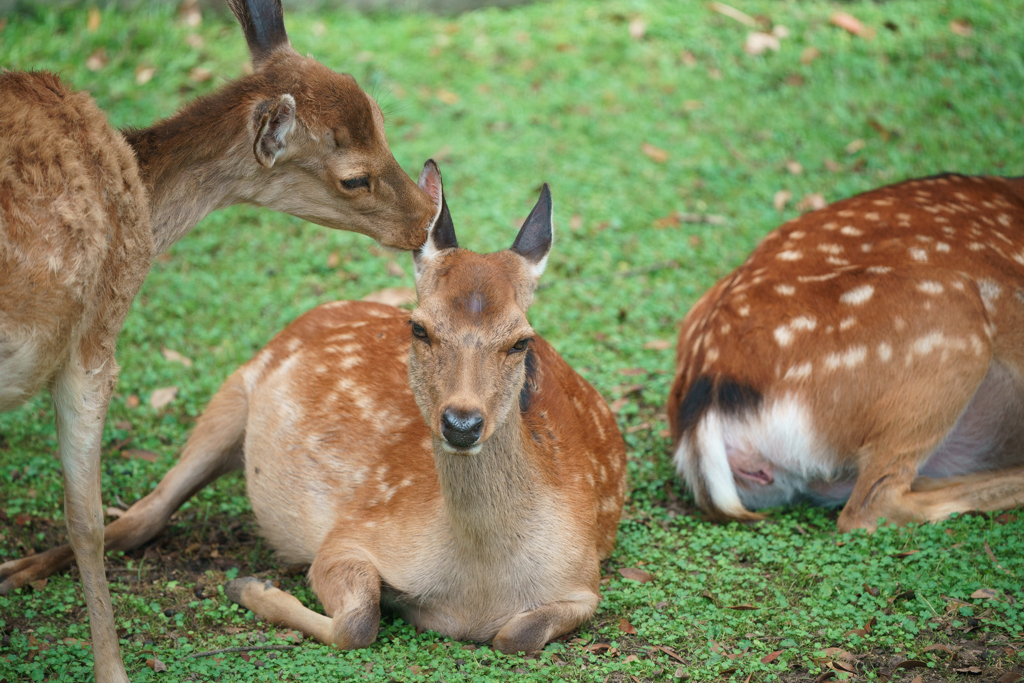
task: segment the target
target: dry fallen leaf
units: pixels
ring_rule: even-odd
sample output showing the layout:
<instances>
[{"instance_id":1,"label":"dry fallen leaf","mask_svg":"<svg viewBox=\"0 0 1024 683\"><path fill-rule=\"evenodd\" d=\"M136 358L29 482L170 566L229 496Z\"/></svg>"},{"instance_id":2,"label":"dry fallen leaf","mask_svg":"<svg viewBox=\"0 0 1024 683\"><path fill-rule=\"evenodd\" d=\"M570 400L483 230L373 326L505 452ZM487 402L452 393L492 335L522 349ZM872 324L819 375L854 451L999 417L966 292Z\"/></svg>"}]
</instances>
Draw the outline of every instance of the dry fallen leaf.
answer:
<instances>
[{"instance_id":1,"label":"dry fallen leaf","mask_svg":"<svg viewBox=\"0 0 1024 683\"><path fill-rule=\"evenodd\" d=\"M411 674L415 676L422 674L422 667L418 665L411 665L407 668Z\"/></svg>"},{"instance_id":2,"label":"dry fallen leaf","mask_svg":"<svg viewBox=\"0 0 1024 683\"><path fill-rule=\"evenodd\" d=\"M969 22L965 20L952 20L949 25L950 30L955 34L964 37L972 35L973 30Z\"/></svg>"},{"instance_id":3,"label":"dry fallen leaf","mask_svg":"<svg viewBox=\"0 0 1024 683\"><path fill-rule=\"evenodd\" d=\"M371 293L362 298L363 301L379 303L392 306L410 306L415 305L416 297L415 289L407 287L396 287L392 288L385 288Z\"/></svg>"},{"instance_id":4,"label":"dry fallen leaf","mask_svg":"<svg viewBox=\"0 0 1024 683\"><path fill-rule=\"evenodd\" d=\"M630 400L628 397L624 396L613 401L609 404L609 408L613 414L618 414L621 410Z\"/></svg>"},{"instance_id":5,"label":"dry fallen leaf","mask_svg":"<svg viewBox=\"0 0 1024 683\"><path fill-rule=\"evenodd\" d=\"M984 671L980 667L976 666L968 666L970 667L958 668L953 670L958 673L976 674L980 674Z\"/></svg>"},{"instance_id":6,"label":"dry fallen leaf","mask_svg":"<svg viewBox=\"0 0 1024 683\"><path fill-rule=\"evenodd\" d=\"M143 85L149 82L154 76L157 68L149 66L141 65L135 69L136 79L136 83L139 85Z\"/></svg>"},{"instance_id":7,"label":"dry fallen leaf","mask_svg":"<svg viewBox=\"0 0 1024 683\"><path fill-rule=\"evenodd\" d=\"M149 401L150 405L155 409L159 409L164 407L172 402L178 393L178 387L174 386L156 389L151 393Z\"/></svg>"},{"instance_id":8,"label":"dry fallen leaf","mask_svg":"<svg viewBox=\"0 0 1024 683\"><path fill-rule=\"evenodd\" d=\"M866 144L863 139L855 139L846 145L845 149L848 154L853 154L859 151L864 148Z\"/></svg>"},{"instance_id":9,"label":"dry fallen leaf","mask_svg":"<svg viewBox=\"0 0 1024 683\"><path fill-rule=\"evenodd\" d=\"M189 78L194 82L201 83L209 80L214 76L211 70L206 68L197 66L190 70Z\"/></svg>"},{"instance_id":10,"label":"dry fallen leaf","mask_svg":"<svg viewBox=\"0 0 1024 683\"><path fill-rule=\"evenodd\" d=\"M770 49L776 52L781 48L781 44L779 40L776 36L770 34L759 32L751 32L747 36L744 46L744 50L747 54L754 55L759 55Z\"/></svg>"},{"instance_id":11,"label":"dry fallen leaf","mask_svg":"<svg viewBox=\"0 0 1024 683\"><path fill-rule=\"evenodd\" d=\"M688 67L692 67L696 65L698 61L691 51L685 50L680 53L680 59L684 65Z\"/></svg>"},{"instance_id":12,"label":"dry fallen leaf","mask_svg":"<svg viewBox=\"0 0 1024 683\"><path fill-rule=\"evenodd\" d=\"M627 619L621 618L619 622L619 627L620 631L626 634L636 634L636 630L630 623Z\"/></svg>"},{"instance_id":13,"label":"dry fallen leaf","mask_svg":"<svg viewBox=\"0 0 1024 683\"><path fill-rule=\"evenodd\" d=\"M643 344L643 348L651 350L666 350L672 348L672 342L669 340L653 340Z\"/></svg>"},{"instance_id":14,"label":"dry fallen leaf","mask_svg":"<svg viewBox=\"0 0 1024 683\"><path fill-rule=\"evenodd\" d=\"M186 367L192 367L193 363L191 359L165 346L162 349L162 355L167 361L180 363Z\"/></svg>"},{"instance_id":15,"label":"dry fallen leaf","mask_svg":"<svg viewBox=\"0 0 1024 683\"><path fill-rule=\"evenodd\" d=\"M97 7L91 7L88 12L87 25L87 29L90 33L94 33L101 26L102 18L100 11Z\"/></svg>"},{"instance_id":16,"label":"dry fallen leaf","mask_svg":"<svg viewBox=\"0 0 1024 683\"><path fill-rule=\"evenodd\" d=\"M973 599L983 599L998 600L999 593L994 589L982 588L984 589L979 589L973 592L970 597Z\"/></svg>"},{"instance_id":17,"label":"dry fallen leaf","mask_svg":"<svg viewBox=\"0 0 1024 683\"><path fill-rule=\"evenodd\" d=\"M778 211L783 211L792 198L792 192L788 190L778 190L773 197L773 206Z\"/></svg>"},{"instance_id":18,"label":"dry fallen leaf","mask_svg":"<svg viewBox=\"0 0 1024 683\"><path fill-rule=\"evenodd\" d=\"M642 152L657 163L664 163L671 157L667 151L645 142L641 146Z\"/></svg>"},{"instance_id":19,"label":"dry fallen leaf","mask_svg":"<svg viewBox=\"0 0 1024 683\"><path fill-rule=\"evenodd\" d=\"M436 93L437 99L446 104L453 105L459 101L459 96L453 92L443 89L439 89Z\"/></svg>"},{"instance_id":20,"label":"dry fallen leaf","mask_svg":"<svg viewBox=\"0 0 1024 683\"><path fill-rule=\"evenodd\" d=\"M634 567L625 567L618 570L620 575L627 579L633 580L641 583L645 583L653 581L653 577L647 572L641 569Z\"/></svg>"},{"instance_id":21,"label":"dry fallen leaf","mask_svg":"<svg viewBox=\"0 0 1024 683\"><path fill-rule=\"evenodd\" d=\"M199 34L191 33L186 38L186 43L194 49L200 49L204 47L205 42L203 38Z\"/></svg>"},{"instance_id":22,"label":"dry fallen leaf","mask_svg":"<svg viewBox=\"0 0 1024 683\"><path fill-rule=\"evenodd\" d=\"M803 170L802 164L799 162L794 160L790 160L785 163L787 169L790 173L794 175L798 175L802 174Z\"/></svg>"},{"instance_id":23,"label":"dry fallen leaf","mask_svg":"<svg viewBox=\"0 0 1024 683\"><path fill-rule=\"evenodd\" d=\"M340 262L340 257L339 252L333 251L328 255L326 263L327 267L332 269L337 267Z\"/></svg>"},{"instance_id":24,"label":"dry fallen leaf","mask_svg":"<svg viewBox=\"0 0 1024 683\"><path fill-rule=\"evenodd\" d=\"M828 158L823 160L823 164L827 170L834 173L842 170L842 166L838 163L832 159Z\"/></svg>"},{"instance_id":25,"label":"dry fallen leaf","mask_svg":"<svg viewBox=\"0 0 1024 683\"><path fill-rule=\"evenodd\" d=\"M822 55L820 49L814 46L808 46L802 51L800 60L802 64L807 65L811 64L816 59Z\"/></svg>"},{"instance_id":26,"label":"dry fallen leaf","mask_svg":"<svg viewBox=\"0 0 1024 683\"><path fill-rule=\"evenodd\" d=\"M796 206L796 210L803 212L821 209L829 204L822 194L818 193L812 193L804 196Z\"/></svg>"},{"instance_id":27,"label":"dry fallen leaf","mask_svg":"<svg viewBox=\"0 0 1024 683\"><path fill-rule=\"evenodd\" d=\"M202 22L202 17L199 4L199 0L184 0L179 7L179 17L185 25L194 28L199 26Z\"/></svg>"},{"instance_id":28,"label":"dry fallen leaf","mask_svg":"<svg viewBox=\"0 0 1024 683\"><path fill-rule=\"evenodd\" d=\"M784 651L780 650L768 654L761 659L761 664L769 664L780 656Z\"/></svg>"},{"instance_id":29,"label":"dry fallen leaf","mask_svg":"<svg viewBox=\"0 0 1024 683\"><path fill-rule=\"evenodd\" d=\"M401 277L405 275L405 272L401 265L395 261L389 260L386 267L387 271L389 275L397 277Z\"/></svg>"},{"instance_id":30,"label":"dry fallen leaf","mask_svg":"<svg viewBox=\"0 0 1024 683\"><path fill-rule=\"evenodd\" d=\"M107 65L108 59L104 48L99 48L90 55L86 60L85 64L88 69L95 72L100 70Z\"/></svg>"},{"instance_id":31,"label":"dry fallen leaf","mask_svg":"<svg viewBox=\"0 0 1024 683\"><path fill-rule=\"evenodd\" d=\"M719 2L709 2L708 6L711 10L733 19L749 27L757 27L757 21L749 15L729 5Z\"/></svg>"},{"instance_id":32,"label":"dry fallen leaf","mask_svg":"<svg viewBox=\"0 0 1024 683\"><path fill-rule=\"evenodd\" d=\"M158 659L154 657L154 658L146 660L146 665L150 667L154 672L163 672L167 671L167 667L165 663Z\"/></svg>"},{"instance_id":33,"label":"dry fallen leaf","mask_svg":"<svg viewBox=\"0 0 1024 683\"><path fill-rule=\"evenodd\" d=\"M874 29L867 27L855 17L845 12L835 12L830 18L830 22L836 26L843 29L852 34L867 40L873 39L875 35Z\"/></svg>"},{"instance_id":34,"label":"dry fallen leaf","mask_svg":"<svg viewBox=\"0 0 1024 683\"><path fill-rule=\"evenodd\" d=\"M637 18L629 22L629 34L631 38L638 41L644 38L646 31L646 22L641 19Z\"/></svg>"},{"instance_id":35,"label":"dry fallen leaf","mask_svg":"<svg viewBox=\"0 0 1024 683\"><path fill-rule=\"evenodd\" d=\"M725 609L740 611L749 611L761 609L759 607L749 604L741 604L739 605L726 606Z\"/></svg>"}]
</instances>

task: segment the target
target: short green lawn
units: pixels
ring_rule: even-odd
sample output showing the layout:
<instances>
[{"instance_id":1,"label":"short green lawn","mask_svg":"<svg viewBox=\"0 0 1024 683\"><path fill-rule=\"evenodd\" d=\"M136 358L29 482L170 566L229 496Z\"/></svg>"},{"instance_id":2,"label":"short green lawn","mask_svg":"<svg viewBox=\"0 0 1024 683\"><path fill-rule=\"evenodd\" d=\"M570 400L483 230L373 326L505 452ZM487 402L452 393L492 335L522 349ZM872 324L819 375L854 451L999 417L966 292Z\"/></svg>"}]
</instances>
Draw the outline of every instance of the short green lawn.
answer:
<instances>
[{"instance_id":1,"label":"short green lawn","mask_svg":"<svg viewBox=\"0 0 1024 683\"><path fill-rule=\"evenodd\" d=\"M287 16L292 45L357 78L383 104L393 153L414 176L427 157L439 159L460 242L481 251L508 247L544 180L553 186L558 238L531 321L609 401L615 401L630 452L631 493L595 620L531 658L501 656L482 644L457 643L386 616L374 647L345 654L258 622L226 600L219 588L228 577L253 573L276 580L315 607L300 569L278 566L259 539L240 477L228 477L192 500L157 542L108 562L124 657L134 680L291 681L508 681L808 680L830 672L837 679L994 680L1024 664L1024 521L1015 516L969 516L928 527L839 536L833 512L810 508L773 511L764 524L721 526L702 521L670 467L664 408L674 355L663 343L700 293L738 264L760 239L812 192L833 200L892 181L944 171L1024 174L1024 2L1013 1L849 2L745 0L734 4L769 29L786 27L779 51L751 57L743 48L749 28L697 1L617 0L596 3L559 1L506 10L486 10L451 18L324 13ZM121 378L108 420L104 457L104 506L127 506L152 489L175 458L196 418L224 378L290 320L317 304L413 283L409 257L385 258L364 237L334 232L266 211L240 207L214 214L158 261L127 321L120 343ZM208 16L191 29L170 9L115 11L63 10L30 7L0 20L0 66L49 69L90 91L118 126L142 125L243 71L247 56L240 30L225 16ZM40 551L63 539L62 490L51 406L43 395L0 421L0 560ZM0 682L92 680L87 621L75 570L0 599ZM876 33L872 40L851 35L828 21L837 9L854 14ZM155 411L147 402L154 389L174 386L179 394L168 407ZM193 658L196 653L242 646L264 648ZM638 566L653 579L640 583L619 573ZM780 213L772 201L781 189L794 197ZM191 367L165 358L165 347L193 360ZM158 674L147 659L167 664Z\"/></svg>"}]
</instances>

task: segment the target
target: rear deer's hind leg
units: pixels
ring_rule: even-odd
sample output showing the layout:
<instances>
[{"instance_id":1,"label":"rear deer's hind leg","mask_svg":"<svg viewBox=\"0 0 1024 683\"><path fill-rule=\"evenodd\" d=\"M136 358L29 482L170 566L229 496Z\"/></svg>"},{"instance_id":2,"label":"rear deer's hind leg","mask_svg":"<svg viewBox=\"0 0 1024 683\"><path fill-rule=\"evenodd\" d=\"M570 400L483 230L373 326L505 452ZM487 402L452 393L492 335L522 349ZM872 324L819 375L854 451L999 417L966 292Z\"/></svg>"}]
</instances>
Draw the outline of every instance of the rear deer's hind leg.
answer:
<instances>
[{"instance_id":1,"label":"rear deer's hind leg","mask_svg":"<svg viewBox=\"0 0 1024 683\"><path fill-rule=\"evenodd\" d=\"M367 647L375 641L379 629L381 584L380 577L375 567L365 560L349 559L340 560L324 559L319 554L310 570L311 583L329 616L325 616L307 608L295 597L253 577L237 578L225 585L225 593L230 599L264 619L283 627L295 629L323 643L347 650Z\"/></svg>"},{"instance_id":2,"label":"rear deer's hind leg","mask_svg":"<svg viewBox=\"0 0 1024 683\"><path fill-rule=\"evenodd\" d=\"M596 593L582 593L574 600L560 601L543 605L533 610L518 614L500 629L493 642L494 648L506 654L531 653L544 647L547 642L574 629L593 615L600 599Z\"/></svg>"},{"instance_id":3,"label":"rear deer's hind leg","mask_svg":"<svg viewBox=\"0 0 1024 683\"><path fill-rule=\"evenodd\" d=\"M155 490L137 502L121 517L106 527L103 538L105 550L129 550L139 547L162 531L170 517L192 495L223 474L242 467L241 455L248 408L244 385L237 373L228 379L211 401L188 441L179 461L163 478ZM0 594L25 585L31 581L48 576L69 566L74 558L70 545L62 545L32 556L0 564L0 577L7 577L0 585Z\"/></svg>"}]
</instances>

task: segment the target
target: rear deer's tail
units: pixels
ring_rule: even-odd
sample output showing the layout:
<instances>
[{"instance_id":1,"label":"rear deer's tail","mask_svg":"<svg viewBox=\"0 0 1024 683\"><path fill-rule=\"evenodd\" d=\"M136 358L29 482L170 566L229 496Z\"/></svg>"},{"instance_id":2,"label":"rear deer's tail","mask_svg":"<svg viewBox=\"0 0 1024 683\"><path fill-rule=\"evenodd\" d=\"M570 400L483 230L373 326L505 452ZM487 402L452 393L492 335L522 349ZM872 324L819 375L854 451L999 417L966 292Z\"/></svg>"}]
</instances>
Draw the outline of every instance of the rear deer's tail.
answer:
<instances>
[{"instance_id":1,"label":"rear deer's tail","mask_svg":"<svg viewBox=\"0 0 1024 683\"><path fill-rule=\"evenodd\" d=\"M678 439L674 458L678 472L684 477L694 494L697 504L704 510L717 517L745 520L763 520L763 515L747 510L741 501L727 455L723 419L743 415L759 408L763 397L755 388L726 377L714 377L703 375L693 382L682 396L674 415L673 432Z\"/></svg>"}]
</instances>

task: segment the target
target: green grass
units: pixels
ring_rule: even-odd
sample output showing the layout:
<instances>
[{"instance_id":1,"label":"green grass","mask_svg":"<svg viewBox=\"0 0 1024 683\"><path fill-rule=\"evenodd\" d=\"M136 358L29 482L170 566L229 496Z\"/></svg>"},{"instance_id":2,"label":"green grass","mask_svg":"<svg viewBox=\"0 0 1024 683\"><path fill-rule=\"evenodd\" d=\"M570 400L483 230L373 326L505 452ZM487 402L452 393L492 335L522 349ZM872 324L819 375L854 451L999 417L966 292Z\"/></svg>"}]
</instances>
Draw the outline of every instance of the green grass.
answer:
<instances>
[{"instance_id":1,"label":"green grass","mask_svg":"<svg viewBox=\"0 0 1024 683\"><path fill-rule=\"evenodd\" d=\"M1016 1L850 2L743 0L737 7L789 29L779 52L755 57L742 52L747 28L695 1L611 0L600 3L561 1L447 17L296 13L286 18L294 47L355 78L383 104L394 155L414 175L428 156L439 158L461 244L481 251L508 247L544 180L552 184L558 239L530 320L609 401L629 393L619 415L629 448L632 491L596 619L534 658L511 657L425 633L387 616L373 648L344 654L306 640L296 649L189 659L188 654L247 644L295 643L226 601L218 586L238 572L276 578L310 605L317 606L301 575L276 564L257 538L242 479L231 476L194 498L153 546L109 560L124 657L134 680L343 680L357 673L372 681L586 681L737 680L805 680L846 661L863 678L967 680L974 665L988 681L1024 662L1024 519L969 516L932 526L844 536L835 533L835 513L812 508L773 511L765 524L721 526L702 521L670 468L663 412L674 352L642 348L647 341L674 339L676 323L704 290L728 272L809 192L834 200L899 179L947 170L1014 175L1024 170L1024 2ZM105 434L104 505L129 504L151 490L176 457L195 419L224 378L294 317L320 303L413 283L408 256L396 258L405 275L391 275L367 239L240 206L213 215L157 262L128 319L118 347L122 372ZM247 57L240 30L225 18L210 16L193 32L168 10L102 11L99 29L87 30L87 12L28 8L0 28L0 66L49 69L92 93L117 126L144 125L240 72ZM44 549L63 538L62 490L50 400L43 396L0 420L0 560ZM75 571L0 599L0 680L91 681L87 620ZM848 35L827 21L837 8L851 12L878 32L871 42ZM675 211L722 216L725 224L657 222ZM179 386L178 399L159 412L145 402L154 388ZM655 580L643 584L620 577L618 568L641 565ZM123 447L159 453L156 463L121 457ZM86 68L86 59L103 47L109 63L96 73ZM785 188L795 196L784 213L774 210L772 196ZM191 368L163 359L164 346L195 360ZM669 152L662 164L640 151L645 142ZM195 66L221 75L204 83L189 79ZM138 66L158 67L151 82L136 84ZM630 22L646 22L643 40L630 38ZM970 24L970 37L950 31L952 19ZM922 669L894 669L906 658L926 663ZM839 648L858 657L854 666L826 648ZM800 55L813 45L822 55L806 65ZM169 669L156 674L144 663L155 657ZM804 172L790 174L786 162L799 161ZM970 597L989 588L995 599Z\"/></svg>"}]
</instances>

